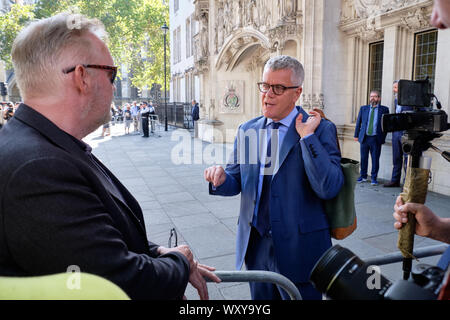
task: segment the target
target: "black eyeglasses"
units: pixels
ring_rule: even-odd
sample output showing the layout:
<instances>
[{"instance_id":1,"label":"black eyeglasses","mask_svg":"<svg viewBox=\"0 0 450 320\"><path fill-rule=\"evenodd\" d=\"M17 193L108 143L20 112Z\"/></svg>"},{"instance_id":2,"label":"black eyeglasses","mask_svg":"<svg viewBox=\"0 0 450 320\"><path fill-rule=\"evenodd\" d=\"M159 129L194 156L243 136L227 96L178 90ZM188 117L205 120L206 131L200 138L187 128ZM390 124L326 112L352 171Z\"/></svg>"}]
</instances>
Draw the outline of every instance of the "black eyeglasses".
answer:
<instances>
[{"instance_id":1,"label":"black eyeglasses","mask_svg":"<svg viewBox=\"0 0 450 320\"><path fill-rule=\"evenodd\" d=\"M301 87L299 86L291 86L287 87L279 84L271 85L267 83L263 82L258 82L257 84L259 89L262 93L266 93L272 88L273 93L276 95L281 95L288 89L295 89Z\"/></svg>"},{"instance_id":2,"label":"black eyeglasses","mask_svg":"<svg viewBox=\"0 0 450 320\"><path fill-rule=\"evenodd\" d=\"M116 76L118 67L116 66L101 65L89 64L82 64L81 66L85 67L86 68L93 68L98 69L107 70L111 71L110 81L112 85L113 84ZM76 66L75 66L62 71L66 74L73 72L76 68Z\"/></svg>"}]
</instances>

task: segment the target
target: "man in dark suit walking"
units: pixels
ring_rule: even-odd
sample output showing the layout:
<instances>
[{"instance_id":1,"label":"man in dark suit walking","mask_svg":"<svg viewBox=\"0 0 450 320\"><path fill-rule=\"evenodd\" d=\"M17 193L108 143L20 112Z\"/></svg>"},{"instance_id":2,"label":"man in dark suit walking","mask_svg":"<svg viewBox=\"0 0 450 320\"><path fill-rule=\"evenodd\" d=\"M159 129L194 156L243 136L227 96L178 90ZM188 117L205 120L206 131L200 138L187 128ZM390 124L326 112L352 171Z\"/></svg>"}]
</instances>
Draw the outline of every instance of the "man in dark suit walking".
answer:
<instances>
[{"instance_id":1,"label":"man in dark suit walking","mask_svg":"<svg viewBox=\"0 0 450 320\"><path fill-rule=\"evenodd\" d=\"M19 106L15 116L0 132L0 267L0 276L35 276L65 272L69 266L76 265L83 272L99 275L118 285L133 299L182 299L188 280L198 291L201 299L208 299L208 294L204 277L220 281L212 272L213 268L198 264L188 246L166 248L148 241L142 211L136 200L118 180L92 153L92 148L80 140L111 119L110 110L117 68L104 41L106 33L100 21L76 14L62 13L47 19L33 22L19 34L13 44L12 57L18 86L24 103ZM72 21L78 21L74 29Z\"/></svg>"},{"instance_id":2,"label":"man in dark suit walking","mask_svg":"<svg viewBox=\"0 0 450 320\"><path fill-rule=\"evenodd\" d=\"M194 137L197 137L198 135L198 128L196 125L197 121L200 119L199 114L199 106L196 100L192 100L191 104L192 106L191 114L192 116L192 120L194 131Z\"/></svg>"},{"instance_id":3,"label":"man in dark suit walking","mask_svg":"<svg viewBox=\"0 0 450 320\"><path fill-rule=\"evenodd\" d=\"M279 273L287 277L296 285L304 299L321 299L322 295L309 284L309 276L313 267L321 256L331 245L329 226L323 207L323 200L335 197L343 185L343 176L340 164L341 157L336 142L336 127L330 121L322 120L319 114L314 111L308 112L294 105L302 93L304 70L300 62L290 56L278 56L269 60L264 68L263 79L258 85L260 91L263 116L250 120L240 126L234 147L234 157L225 170L220 166L211 167L205 170L205 178L209 183L210 193L214 195L231 196L241 193L241 204L236 243L236 267L239 271L244 263L248 270L265 270ZM269 283L250 283L251 295L253 299L260 300L290 298L281 288Z\"/></svg>"},{"instance_id":4,"label":"man in dark suit walking","mask_svg":"<svg viewBox=\"0 0 450 320\"><path fill-rule=\"evenodd\" d=\"M378 185L377 177L379 169L379 161L382 146L385 142L386 137L386 133L383 133L381 125L382 116L389 113L389 109L385 106L380 105L381 100L380 93L374 89L370 94L370 104L361 107L359 113L356 124L354 136L354 140L360 142L361 166L360 176L357 181L360 183L367 181L368 175L368 164L369 152L372 160L371 179L371 184L375 186Z\"/></svg>"},{"instance_id":5,"label":"man in dark suit walking","mask_svg":"<svg viewBox=\"0 0 450 320\"><path fill-rule=\"evenodd\" d=\"M393 165L393 169L392 174L391 181L385 184L384 183L384 187L400 187L400 182L402 171L402 166L406 172L407 158L403 151L401 139L404 132L402 131L393 131L392 134L392 145ZM413 108L409 106L404 106L398 105L398 81L393 82L393 90L395 99L394 102L395 110L394 108L395 113L401 113L404 111L409 111Z\"/></svg>"}]
</instances>

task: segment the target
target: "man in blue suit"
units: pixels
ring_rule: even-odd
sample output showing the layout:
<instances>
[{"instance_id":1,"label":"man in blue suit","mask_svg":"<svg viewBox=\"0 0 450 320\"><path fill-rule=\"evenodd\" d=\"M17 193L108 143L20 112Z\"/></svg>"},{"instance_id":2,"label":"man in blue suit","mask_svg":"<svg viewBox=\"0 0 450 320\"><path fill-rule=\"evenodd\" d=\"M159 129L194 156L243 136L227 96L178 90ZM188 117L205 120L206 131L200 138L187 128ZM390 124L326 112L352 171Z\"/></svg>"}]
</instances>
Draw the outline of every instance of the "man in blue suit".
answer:
<instances>
[{"instance_id":1,"label":"man in blue suit","mask_svg":"<svg viewBox=\"0 0 450 320\"><path fill-rule=\"evenodd\" d=\"M354 136L354 140L360 142L361 166L360 176L357 181L360 183L367 181L368 161L369 151L372 159L371 182L372 185L378 185L377 177L379 169L379 160L381 153L382 144L385 144L386 134L382 132L381 122L382 116L389 113L389 109L385 106L380 105L381 98L379 91L373 90L370 94L370 105L361 106L356 124Z\"/></svg>"},{"instance_id":2,"label":"man in blue suit","mask_svg":"<svg viewBox=\"0 0 450 320\"><path fill-rule=\"evenodd\" d=\"M393 165L393 169L392 174L391 181L385 184L384 183L384 187L400 187L400 181L401 177L402 167L403 166L406 172L407 158L403 152L401 138L403 134L403 131L393 131L392 134L392 143ZM393 82L393 90L395 98L394 102L395 106L395 113L401 113L404 111L409 111L413 108L409 106L404 106L398 105L398 81Z\"/></svg>"},{"instance_id":3,"label":"man in blue suit","mask_svg":"<svg viewBox=\"0 0 450 320\"><path fill-rule=\"evenodd\" d=\"M331 245L329 226L323 207L323 200L335 197L343 185L343 175L340 165L341 156L336 143L336 128L330 121L322 120L317 112L311 111L309 115L301 108L294 105L302 93L304 70L300 62L290 56L278 56L269 60L265 65L262 82L258 83L261 94L263 116L250 120L240 126L235 142L232 161L227 165L225 170L220 166L211 167L205 170L205 179L210 182L209 189L212 195L233 196L241 193L241 202L236 245L236 267L239 271L244 263L248 270L263 270L277 272L287 277L298 287L303 299L321 299L321 294L313 288L309 281L310 272L317 261ZM257 300L288 299L286 292L271 283L250 283L251 297Z\"/></svg>"}]
</instances>

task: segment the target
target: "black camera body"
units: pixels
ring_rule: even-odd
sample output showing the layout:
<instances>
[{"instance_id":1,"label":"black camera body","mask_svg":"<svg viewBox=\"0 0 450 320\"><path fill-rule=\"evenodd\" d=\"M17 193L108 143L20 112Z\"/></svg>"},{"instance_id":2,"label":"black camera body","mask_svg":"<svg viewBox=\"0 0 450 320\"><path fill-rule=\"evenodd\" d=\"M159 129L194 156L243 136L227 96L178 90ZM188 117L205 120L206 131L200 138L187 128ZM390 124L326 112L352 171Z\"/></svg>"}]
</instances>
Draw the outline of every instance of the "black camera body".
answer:
<instances>
[{"instance_id":1,"label":"black camera body","mask_svg":"<svg viewBox=\"0 0 450 320\"><path fill-rule=\"evenodd\" d=\"M408 281L404 280L399 280L395 282L390 281L382 275L374 273L375 268L367 264L349 250L338 245L335 245L324 253L312 270L310 278L316 289L325 294L330 298L334 300L436 300L443 285L445 271L437 267L424 264L419 264L414 267L412 271L412 279ZM377 277L377 281L372 280Z\"/></svg>"},{"instance_id":2,"label":"black camera body","mask_svg":"<svg viewBox=\"0 0 450 320\"><path fill-rule=\"evenodd\" d=\"M431 141L442 136L441 132L447 131L450 127L447 114L441 109L441 105L433 93L431 93L431 84L428 79L418 81L400 80L398 86L398 104L404 106L412 107L412 111L404 111L401 113L383 115L382 120L382 128L383 132L405 131L402 137L402 148L404 153L418 157L431 146ZM432 108L432 99L436 99L437 110Z\"/></svg>"},{"instance_id":3,"label":"black camera body","mask_svg":"<svg viewBox=\"0 0 450 320\"><path fill-rule=\"evenodd\" d=\"M443 110L432 110L430 111L418 110L416 111L406 111L402 113L394 114L389 114L383 115L382 124L382 128L384 132L414 130L433 133L446 131L448 128L448 116Z\"/></svg>"},{"instance_id":4,"label":"black camera body","mask_svg":"<svg viewBox=\"0 0 450 320\"><path fill-rule=\"evenodd\" d=\"M388 132L410 130L434 133L442 132L449 129L448 119L447 115L443 110L432 110L432 101L435 96L431 92L431 83L427 80L412 81L406 80L400 80L398 86L398 105L413 107L413 111L406 111L396 114L389 114L383 115L382 122L382 128L384 132ZM438 103L438 109L441 108L439 101Z\"/></svg>"}]
</instances>

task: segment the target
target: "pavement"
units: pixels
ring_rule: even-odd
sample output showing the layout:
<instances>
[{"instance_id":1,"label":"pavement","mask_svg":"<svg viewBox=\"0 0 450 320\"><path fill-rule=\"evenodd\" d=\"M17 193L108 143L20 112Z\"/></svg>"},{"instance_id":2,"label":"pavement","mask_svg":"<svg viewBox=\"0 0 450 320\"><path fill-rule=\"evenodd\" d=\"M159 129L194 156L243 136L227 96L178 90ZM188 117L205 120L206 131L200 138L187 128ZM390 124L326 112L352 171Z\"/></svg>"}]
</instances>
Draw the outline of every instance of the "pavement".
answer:
<instances>
[{"instance_id":1,"label":"pavement","mask_svg":"<svg viewBox=\"0 0 450 320\"><path fill-rule=\"evenodd\" d=\"M167 246L171 229L176 228L179 244L188 244L199 262L214 267L219 271L234 271L235 251L235 239L240 200L240 196L228 197L210 196L203 175L204 169L212 165L225 163L233 145L211 144L192 138L192 131L170 127L166 132L163 126L157 126L157 132L144 139L139 133L124 134L124 124L111 125L111 135L101 138L101 128L86 137L84 141L92 146L94 154L109 168L130 191L141 205L144 215L148 237L152 242ZM351 250L362 259L398 252L396 245L398 233L393 227L393 205L402 188L384 188L382 180L379 186L372 186L368 183L358 184L355 191L358 226L353 234L341 241L333 240L333 244L338 244ZM219 300L250 300L249 283L239 282L237 283L208 283L210 299ZM429 191L426 204L439 216L450 217L450 197ZM381 273L393 282L403 276L400 263L381 266ZM441 243L431 239L415 236L415 248L424 247ZM191 300L199 300L196 290L189 283L185 296ZM435 264L440 257L439 256L420 259L421 263Z\"/></svg>"}]
</instances>

